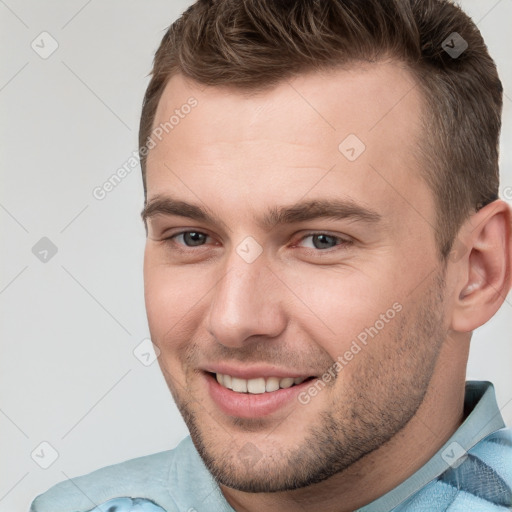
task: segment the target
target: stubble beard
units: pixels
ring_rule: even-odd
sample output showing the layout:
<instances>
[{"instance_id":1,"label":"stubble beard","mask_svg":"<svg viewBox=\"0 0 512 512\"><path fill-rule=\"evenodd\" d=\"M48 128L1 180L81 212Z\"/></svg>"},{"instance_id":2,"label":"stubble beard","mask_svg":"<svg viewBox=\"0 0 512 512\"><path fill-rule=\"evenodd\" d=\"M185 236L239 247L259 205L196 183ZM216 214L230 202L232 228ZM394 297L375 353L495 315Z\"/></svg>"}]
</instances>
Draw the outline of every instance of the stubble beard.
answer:
<instances>
[{"instance_id":1,"label":"stubble beard","mask_svg":"<svg viewBox=\"0 0 512 512\"><path fill-rule=\"evenodd\" d=\"M406 318L402 311L385 329L392 328L393 343L388 340L386 351L373 355L370 343L379 343L380 334L365 347L364 362L357 366L343 385L342 391L311 424L298 447L273 446L270 450L271 434L266 448L258 449L260 456L250 465L240 455L240 448L251 441L256 426L237 422L237 439L239 431L245 438L243 442L218 442L219 438L230 438L213 419L168 381L169 386L190 433L193 443L209 471L219 484L241 491L253 493L268 493L295 490L321 482L347 469L361 458L382 446L404 428L414 415L425 398L446 333L443 327L444 272L437 274L422 303ZM292 413L279 428L287 427L293 430L293 417L309 418L304 406L297 403L298 415ZM342 369L336 381L344 378ZM214 429L219 429L220 435L215 435Z\"/></svg>"}]
</instances>

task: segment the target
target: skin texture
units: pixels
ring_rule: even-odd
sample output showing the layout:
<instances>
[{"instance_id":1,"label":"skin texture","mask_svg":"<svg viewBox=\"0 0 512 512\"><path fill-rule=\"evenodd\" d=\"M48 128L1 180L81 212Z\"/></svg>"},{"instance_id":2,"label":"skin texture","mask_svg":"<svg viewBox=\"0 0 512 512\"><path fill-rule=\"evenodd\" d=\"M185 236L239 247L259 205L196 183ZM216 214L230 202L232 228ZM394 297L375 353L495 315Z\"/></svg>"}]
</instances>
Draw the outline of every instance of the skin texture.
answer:
<instances>
[{"instance_id":1,"label":"skin texture","mask_svg":"<svg viewBox=\"0 0 512 512\"><path fill-rule=\"evenodd\" d=\"M158 142L149 154L147 164L147 201L168 196L206 208L217 218L213 223L174 215L154 214L147 218L148 233L144 265L146 306L152 339L161 351L158 364L191 432L192 439L230 504L238 511L279 510L351 511L387 492L423 465L447 440L463 420L464 381L471 331L489 319L500 306L510 286L510 210L499 200L470 217L459 233L461 253L441 263L435 243L435 208L432 193L421 179L415 146L421 137L422 99L410 74L401 63L385 62L298 76L260 94L247 94L227 88L199 86L178 75L170 80L159 104L154 127L164 122L193 95L198 105ZM220 410L207 391L204 368L222 362L241 369L260 364L319 378L344 355L356 338L397 303L400 309L306 405L295 399L269 415L257 418L235 417ZM379 222L321 218L264 228L256 221L272 208L324 198L350 200L381 215ZM350 134L355 134L367 147L355 161L349 161L337 147ZM251 264L242 258L236 248L250 236L263 250ZM177 236L186 230L206 235L191 237ZM311 237L311 233L323 233L340 239Z\"/></svg>"}]
</instances>

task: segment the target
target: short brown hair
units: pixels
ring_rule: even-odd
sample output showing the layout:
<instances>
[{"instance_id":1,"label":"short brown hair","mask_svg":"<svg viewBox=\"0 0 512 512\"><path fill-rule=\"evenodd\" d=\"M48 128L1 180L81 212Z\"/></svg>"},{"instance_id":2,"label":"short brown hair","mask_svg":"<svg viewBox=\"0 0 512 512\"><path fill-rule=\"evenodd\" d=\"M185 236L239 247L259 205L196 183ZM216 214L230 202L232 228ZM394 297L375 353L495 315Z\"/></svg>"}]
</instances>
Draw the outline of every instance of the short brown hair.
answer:
<instances>
[{"instance_id":1,"label":"short brown hair","mask_svg":"<svg viewBox=\"0 0 512 512\"><path fill-rule=\"evenodd\" d=\"M503 89L494 63L475 24L459 7L447 0L198 0L168 29L155 55L152 77L145 94L140 122L139 141L143 181L146 195L146 144L153 128L155 113L164 88L173 75L180 73L200 84L233 87L247 91L265 90L284 80L305 72L331 68L357 61L399 60L407 64L423 94L426 108L422 117L424 136L419 143L422 176L434 194L437 210L436 240L442 259L447 258L460 227L469 214L498 198L499 178L498 161ZM453 33L467 43L467 49L457 56L444 51L443 42L447 40L453 45Z\"/></svg>"}]
</instances>

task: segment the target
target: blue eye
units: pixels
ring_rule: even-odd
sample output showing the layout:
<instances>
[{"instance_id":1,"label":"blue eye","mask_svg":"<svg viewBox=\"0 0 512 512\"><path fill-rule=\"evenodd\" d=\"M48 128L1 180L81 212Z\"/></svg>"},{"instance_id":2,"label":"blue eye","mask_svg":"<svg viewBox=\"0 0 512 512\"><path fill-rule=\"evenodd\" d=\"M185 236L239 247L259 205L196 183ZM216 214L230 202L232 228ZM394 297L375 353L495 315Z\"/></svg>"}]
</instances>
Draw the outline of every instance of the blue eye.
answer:
<instances>
[{"instance_id":1,"label":"blue eye","mask_svg":"<svg viewBox=\"0 0 512 512\"><path fill-rule=\"evenodd\" d=\"M347 247L353 244L352 240L322 232L316 232L303 236L297 244L306 248L314 250L317 252L328 252L327 250L332 249L338 246L343 247ZM181 250L185 251L189 248L199 247L205 245L210 237L205 233L198 231L191 230L177 233L164 240L169 243L181 246ZM306 239L312 239L310 244L303 244Z\"/></svg>"},{"instance_id":2,"label":"blue eye","mask_svg":"<svg viewBox=\"0 0 512 512\"><path fill-rule=\"evenodd\" d=\"M203 245L208 237L209 236L201 232L193 231L187 231L176 234L170 238L172 239L177 239L182 236L183 244L188 247L193 247Z\"/></svg>"},{"instance_id":3,"label":"blue eye","mask_svg":"<svg viewBox=\"0 0 512 512\"><path fill-rule=\"evenodd\" d=\"M90 512L165 512L165 510L153 502L153 501L142 498L131 498L125 497L123 498L116 498L108 501L89 511Z\"/></svg>"},{"instance_id":4,"label":"blue eye","mask_svg":"<svg viewBox=\"0 0 512 512\"><path fill-rule=\"evenodd\" d=\"M324 234L315 234L309 236L312 240L313 246L317 249L323 249L332 247L336 245L336 237ZM332 246L330 242L333 242Z\"/></svg>"},{"instance_id":5,"label":"blue eye","mask_svg":"<svg viewBox=\"0 0 512 512\"><path fill-rule=\"evenodd\" d=\"M302 242L307 239L310 238L312 242L312 247L310 244L309 248L311 248L319 250L330 249L337 246L347 246L352 244L351 240L344 239L337 236L326 234L328 233L312 233L303 237L300 242Z\"/></svg>"}]
</instances>

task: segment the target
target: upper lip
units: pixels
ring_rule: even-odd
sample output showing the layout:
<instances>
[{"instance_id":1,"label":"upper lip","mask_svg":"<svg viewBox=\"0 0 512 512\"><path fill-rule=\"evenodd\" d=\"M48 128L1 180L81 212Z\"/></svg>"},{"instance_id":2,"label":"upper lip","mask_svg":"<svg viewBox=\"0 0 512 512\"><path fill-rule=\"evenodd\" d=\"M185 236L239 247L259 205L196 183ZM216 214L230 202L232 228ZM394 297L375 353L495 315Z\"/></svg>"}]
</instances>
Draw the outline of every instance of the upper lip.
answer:
<instances>
[{"instance_id":1,"label":"upper lip","mask_svg":"<svg viewBox=\"0 0 512 512\"><path fill-rule=\"evenodd\" d=\"M228 364L211 364L203 368L203 371L217 374L218 373L247 380L257 378L268 378L272 377L283 378L307 378L313 375L310 373L302 373L294 370L265 365L256 365L248 367L235 366Z\"/></svg>"}]
</instances>

